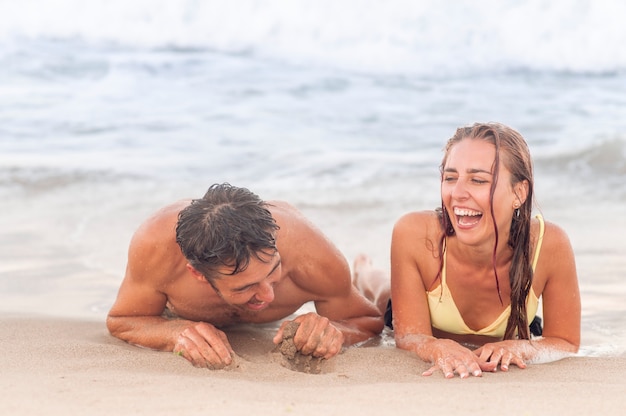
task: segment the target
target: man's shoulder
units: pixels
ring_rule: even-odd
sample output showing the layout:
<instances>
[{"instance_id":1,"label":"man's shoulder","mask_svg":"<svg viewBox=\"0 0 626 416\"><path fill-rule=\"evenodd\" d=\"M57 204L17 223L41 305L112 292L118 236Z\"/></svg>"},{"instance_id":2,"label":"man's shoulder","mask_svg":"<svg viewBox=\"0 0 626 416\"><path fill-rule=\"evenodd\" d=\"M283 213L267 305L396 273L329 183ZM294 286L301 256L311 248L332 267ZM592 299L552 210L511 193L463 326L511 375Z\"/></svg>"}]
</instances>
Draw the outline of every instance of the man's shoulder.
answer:
<instances>
[{"instance_id":1,"label":"man's shoulder","mask_svg":"<svg viewBox=\"0 0 626 416\"><path fill-rule=\"evenodd\" d=\"M332 241L325 235L323 231L294 206L284 201L266 201L271 213L280 228L277 232L277 247L283 261L283 271L297 288L310 294L337 293L337 286L349 288L350 284L350 268L345 258Z\"/></svg>"},{"instance_id":2,"label":"man's shoulder","mask_svg":"<svg viewBox=\"0 0 626 416\"><path fill-rule=\"evenodd\" d=\"M170 224L173 224L175 233L175 226L177 222L180 211L190 204L190 200L181 200L163 207L158 210L145 219L143 223L138 227L137 233L145 233L150 234L167 229L171 230Z\"/></svg>"},{"instance_id":3,"label":"man's shoulder","mask_svg":"<svg viewBox=\"0 0 626 416\"><path fill-rule=\"evenodd\" d=\"M130 245L130 249L141 255L142 254L155 253L161 250L170 251L172 245L176 243L176 227L178 215L183 208L189 204L190 200L181 200L160 209L151 215L138 227L133 236Z\"/></svg>"},{"instance_id":4,"label":"man's shoulder","mask_svg":"<svg viewBox=\"0 0 626 416\"><path fill-rule=\"evenodd\" d=\"M264 202L275 220L279 219L276 217L289 216L301 216L302 214L295 206L290 203L286 201L280 200L269 200Z\"/></svg>"},{"instance_id":5,"label":"man's shoulder","mask_svg":"<svg viewBox=\"0 0 626 416\"><path fill-rule=\"evenodd\" d=\"M285 201L266 201L267 206L272 216L279 227L278 234L285 238L291 239L311 232L315 233L319 233L320 231L300 210L293 205Z\"/></svg>"},{"instance_id":6,"label":"man's shoulder","mask_svg":"<svg viewBox=\"0 0 626 416\"><path fill-rule=\"evenodd\" d=\"M142 281L156 287L175 277L184 267L184 259L176 241L176 227L178 215L181 209L188 205L189 201L180 201L160 209L145 220L135 232L130 243L128 257L127 276L138 282Z\"/></svg>"}]
</instances>

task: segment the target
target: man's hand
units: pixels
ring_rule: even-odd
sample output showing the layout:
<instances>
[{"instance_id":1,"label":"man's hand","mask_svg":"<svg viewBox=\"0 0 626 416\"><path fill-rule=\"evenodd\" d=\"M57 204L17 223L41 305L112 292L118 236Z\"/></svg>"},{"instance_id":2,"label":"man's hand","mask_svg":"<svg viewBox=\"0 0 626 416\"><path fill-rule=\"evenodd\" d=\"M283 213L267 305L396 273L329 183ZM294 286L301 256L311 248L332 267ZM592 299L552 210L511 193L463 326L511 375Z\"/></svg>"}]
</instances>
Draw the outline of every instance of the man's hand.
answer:
<instances>
[{"instance_id":1,"label":"man's hand","mask_svg":"<svg viewBox=\"0 0 626 416\"><path fill-rule=\"evenodd\" d=\"M344 334L334 326L328 318L319 315L312 312L298 317L293 320L300 324L298 329L293 339L295 345L299 352L304 355L309 355L326 359L333 357L341 351L344 343ZM282 340L285 326L290 321L284 321L273 340L274 344L279 344Z\"/></svg>"},{"instance_id":2,"label":"man's hand","mask_svg":"<svg viewBox=\"0 0 626 416\"><path fill-rule=\"evenodd\" d=\"M185 328L178 337L173 350L174 353L183 357L192 363L195 367L205 367L211 369L221 369L231 364L233 359L234 353L224 332L220 331L212 325L204 322L199 322Z\"/></svg>"}]
</instances>

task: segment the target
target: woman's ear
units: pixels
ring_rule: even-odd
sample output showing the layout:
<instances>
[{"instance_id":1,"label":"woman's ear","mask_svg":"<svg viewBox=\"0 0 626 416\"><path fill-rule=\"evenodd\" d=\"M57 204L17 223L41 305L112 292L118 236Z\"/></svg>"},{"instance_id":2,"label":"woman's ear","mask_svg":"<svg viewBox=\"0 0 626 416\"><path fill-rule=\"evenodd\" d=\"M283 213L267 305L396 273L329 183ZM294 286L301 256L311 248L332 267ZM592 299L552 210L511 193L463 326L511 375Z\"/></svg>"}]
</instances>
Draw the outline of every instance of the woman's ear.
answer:
<instances>
[{"instance_id":1,"label":"woman's ear","mask_svg":"<svg viewBox=\"0 0 626 416\"><path fill-rule=\"evenodd\" d=\"M514 193L516 197L516 201L514 203L518 203L519 205L520 206L524 204L528 196L529 188L529 182L526 180L522 180L514 185Z\"/></svg>"}]
</instances>

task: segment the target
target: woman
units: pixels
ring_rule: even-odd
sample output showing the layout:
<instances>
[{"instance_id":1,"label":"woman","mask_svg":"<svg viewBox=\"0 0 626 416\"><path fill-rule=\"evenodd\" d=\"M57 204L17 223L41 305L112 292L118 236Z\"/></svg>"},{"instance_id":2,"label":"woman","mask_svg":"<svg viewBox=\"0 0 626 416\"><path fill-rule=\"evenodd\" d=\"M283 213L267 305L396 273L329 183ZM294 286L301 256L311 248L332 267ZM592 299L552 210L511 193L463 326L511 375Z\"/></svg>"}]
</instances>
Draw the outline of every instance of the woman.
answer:
<instances>
[{"instance_id":1,"label":"woman","mask_svg":"<svg viewBox=\"0 0 626 416\"><path fill-rule=\"evenodd\" d=\"M422 375L431 375L440 368L446 378L480 376L485 371L507 370L511 364L524 369L526 363L553 360L577 352L580 341L580 300L573 252L566 234L557 226L543 221L541 217L531 218L533 189L532 164L527 144L518 132L501 124L489 123L460 128L447 144L441 167L441 208L436 211L414 212L404 215L394 226L391 253L391 288L393 323L396 345L434 364ZM544 325L542 337L530 340L529 325L538 310L538 297L542 297Z\"/></svg>"}]
</instances>

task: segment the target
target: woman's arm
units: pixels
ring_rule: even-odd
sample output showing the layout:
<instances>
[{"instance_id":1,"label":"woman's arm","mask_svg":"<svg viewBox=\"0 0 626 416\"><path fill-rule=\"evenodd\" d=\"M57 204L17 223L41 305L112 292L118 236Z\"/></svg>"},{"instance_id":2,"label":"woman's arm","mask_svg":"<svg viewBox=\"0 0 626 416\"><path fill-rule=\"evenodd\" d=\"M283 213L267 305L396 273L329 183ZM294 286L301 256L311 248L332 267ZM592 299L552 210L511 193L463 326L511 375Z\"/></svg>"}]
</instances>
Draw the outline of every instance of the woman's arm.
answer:
<instances>
[{"instance_id":1,"label":"woman's arm","mask_svg":"<svg viewBox=\"0 0 626 416\"><path fill-rule=\"evenodd\" d=\"M394 329L396 344L399 348L413 352L423 360L434 365L422 375L431 375L439 368L447 379L457 374L464 379L470 375L479 376L485 371L492 371L494 366L483 362L469 349L452 340L433 337L426 292L427 285L433 284L439 269L438 243L441 233L436 213L432 212L406 214L395 225L392 237L391 258L391 286Z\"/></svg>"},{"instance_id":2,"label":"woman's arm","mask_svg":"<svg viewBox=\"0 0 626 416\"><path fill-rule=\"evenodd\" d=\"M511 340L487 344L474 352L482 359L497 364L506 371L511 363L525 368L525 362L536 363L554 361L576 353L580 344L580 326L581 312L580 297L574 255L569 239L563 230L551 223L546 223L546 230L532 288L543 287L541 294L543 301L543 319L544 325L542 337L531 341L525 340Z\"/></svg>"}]
</instances>

